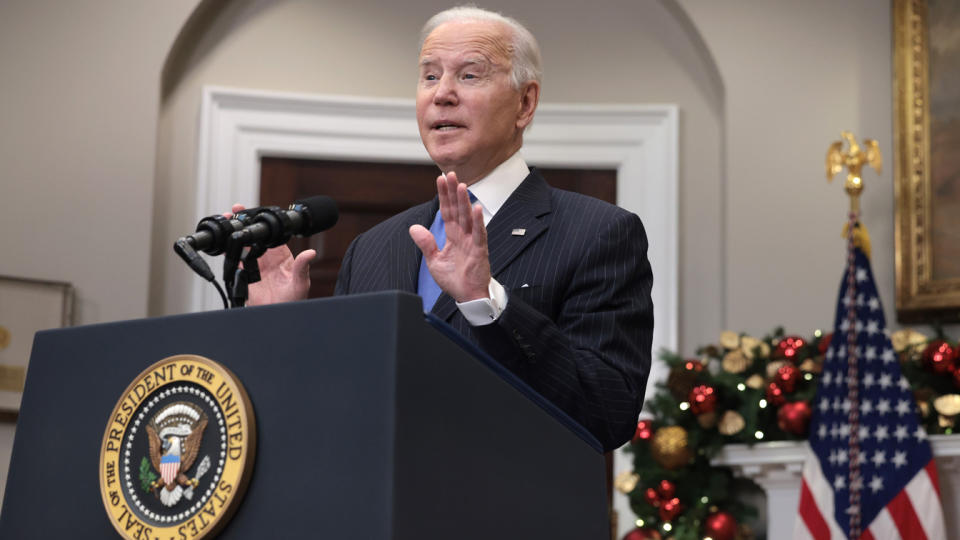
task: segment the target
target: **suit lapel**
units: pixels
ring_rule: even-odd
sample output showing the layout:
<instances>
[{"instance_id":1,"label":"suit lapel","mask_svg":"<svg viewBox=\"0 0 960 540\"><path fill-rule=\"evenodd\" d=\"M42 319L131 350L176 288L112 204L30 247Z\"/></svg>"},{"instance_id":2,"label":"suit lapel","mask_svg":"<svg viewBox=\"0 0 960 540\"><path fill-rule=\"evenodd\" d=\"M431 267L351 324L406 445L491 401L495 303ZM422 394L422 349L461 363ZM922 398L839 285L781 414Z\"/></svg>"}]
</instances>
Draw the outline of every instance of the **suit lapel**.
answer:
<instances>
[{"instance_id":1,"label":"suit lapel","mask_svg":"<svg viewBox=\"0 0 960 540\"><path fill-rule=\"evenodd\" d=\"M409 236L409 226L419 224L429 229L438 206L438 200L435 196L433 201L420 205L396 233L398 237L397 241L392 244L396 247L394 257L397 270L397 278L396 289L417 294L418 276L422 255L419 249Z\"/></svg>"},{"instance_id":2,"label":"suit lapel","mask_svg":"<svg viewBox=\"0 0 960 540\"><path fill-rule=\"evenodd\" d=\"M530 174L511 195L490 222L487 228L488 245L491 273L495 278L529 245L539 237L548 227L548 221L541 218L551 212L550 187L536 169L531 169ZM449 320L456 310L456 302L444 292L438 299L431 311L443 320ZM513 234L514 229L523 229L524 233L520 235Z\"/></svg>"}]
</instances>

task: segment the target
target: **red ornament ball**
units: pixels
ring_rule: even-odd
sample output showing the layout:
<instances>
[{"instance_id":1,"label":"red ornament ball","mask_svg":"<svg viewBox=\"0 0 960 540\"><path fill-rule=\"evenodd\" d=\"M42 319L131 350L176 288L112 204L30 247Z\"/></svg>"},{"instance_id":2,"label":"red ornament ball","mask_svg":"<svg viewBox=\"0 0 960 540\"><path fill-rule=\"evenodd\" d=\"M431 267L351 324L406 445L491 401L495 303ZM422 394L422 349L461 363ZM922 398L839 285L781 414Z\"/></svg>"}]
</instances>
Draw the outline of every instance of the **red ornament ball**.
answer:
<instances>
[{"instance_id":1,"label":"red ornament ball","mask_svg":"<svg viewBox=\"0 0 960 540\"><path fill-rule=\"evenodd\" d=\"M778 426L783 430L794 435L801 436L805 435L807 431L812 413L809 403L802 401L798 401L784 404L779 410L777 415L778 421Z\"/></svg>"},{"instance_id":2,"label":"red ornament ball","mask_svg":"<svg viewBox=\"0 0 960 540\"><path fill-rule=\"evenodd\" d=\"M778 369L775 378L774 378L778 385L787 393L792 393L795 389L800 376L800 370L792 364L785 364Z\"/></svg>"},{"instance_id":3,"label":"red ornament ball","mask_svg":"<svg viewBox=\"0 0 960 540\"><path fill-rule=\"evenodd\" d=\"M660 540L663 538L658 531L652 528L635 528L627 533L621 540Z\"/></svg>"},{"instance_id":4,"label":"red ornament ball","mask_svg":"<svg viewBox=\"0 0 960 540\"><path fill-rule=\"evenodd\" d=\"M792 361L795 361L799 360L799 351L805 344L805 340L798 336L788 336L779 341L776 348L773 352L773 357L778 358L785 358Z\"/></svg>"},{"instance_id":5,"label":"red ornament ball","mask_svg":"<svg viewBox=\"0 0 960 540\"><path fill-rule=\"evenodd\" d=\"M689 396L690 409L695 414L700 414L712 412L716 409L717 396L714 388L707 385L699 385L692 389Z\"/></svg>"},{"instance_id":6,"label":"red ornament ball","mask_svg":"<svg viewBox=\"0 0 960 540\"><path fill-rule=\"evenodd\" d=\"M689 359L684 362L683 366L685 370L695 373L699 373L704 370L704 366L699 360L693 359Z\"/></svg>"},{"instance_id":7,"label":"red ornament ball","mask_svg":"<svg viewBox=\"0 0 960 540\"><path fill-rule=\"evenodd\" d=\"M662 520L667 522L671 521L678 516L682 509L679 498L675 497L661 504L659 511L659 515Z\"/></svg>"},{"instance_id":8,"label":"red ornament ball","mask_svg":"<svg viewBox=\"0 0 960 540\"><path fill-rule=\"evenodd\" d=\"M948 343L942 340L935 340L926 347L923 353L923 360L927 369L938 375L945 375L952 374L956 369L957 350Z\"/></svg>"},{"instance_id":9,"label":"red ornament ball","mask_svg":"<svg viewBox=\"0 0 960 540\"><path fill-rule=\"evenodd\" d=\"M960 389L960 368L953 373L954 382L956 387Z\"/></svg>"},{"instance_id":10,"label":"red ornament ball","mask_svg":"<svg viewBox=\"0 0 960 540\"><path fill-rule=\"evenodd\" d=\"M721 511L708 515L704 522L704 536L708 536L714 540L733 540L736 536L738 524L730 513Z\"/></svg>"},{"instance_id":11,"label":"red ornament ball","mask_svg":"<svg viewBox=\"0 0 960 540\"><path fill-rule=\"evenodd\" d=\"M769 403L778 406L782 405L786 400L783 390L777 382L771 382L767 385L766 394L766 398Z\"/></svg>"},{"instance_id":12,"label":"red ornament ball","mask_svg":"<svg viewBox=\"0 0 960 540\"><path fill-rule=\"evenodd\" d=\"M676 488L675 484L668 480L664 479L659 482L657 489L659 496L663 499L668 500L673 498L675 494Z\"/></svg>"},{"instance_id":13,"label":"red ornament ball","mask_svg":"<svg viewBox=\"0 0 960 540\"><path fill-rule=\"evenodd\" d=\"M828 333L822 337L818 344L818 350L819 354L826 354L827 351L830 345L831 341L833 337L833 333Z\"/></svg>"},{"instance_id":14,"label":"red ornament ball","mask_svg":"<svg viewBox=\"0 0 960 540\"><path fill-rule=\"evenodd\" d=\"M634 437L633 436L632 442L636 442L641 440L648 441L650 440L653 434L652 422L648 420L640 420L637 425Z\"/></svg>"},{"instance_id":15,"label":"red ornament ball","mask_svg":"<svg viewBox=\"0 0 960 540\"><path fill-rule=\"evenodd\" d=\"M644 492L644 498L647 503L655 507L659 507L660 503L660 497L656 490L656 489L652 488L647 488Z\"/></svg>"}]
</instances>

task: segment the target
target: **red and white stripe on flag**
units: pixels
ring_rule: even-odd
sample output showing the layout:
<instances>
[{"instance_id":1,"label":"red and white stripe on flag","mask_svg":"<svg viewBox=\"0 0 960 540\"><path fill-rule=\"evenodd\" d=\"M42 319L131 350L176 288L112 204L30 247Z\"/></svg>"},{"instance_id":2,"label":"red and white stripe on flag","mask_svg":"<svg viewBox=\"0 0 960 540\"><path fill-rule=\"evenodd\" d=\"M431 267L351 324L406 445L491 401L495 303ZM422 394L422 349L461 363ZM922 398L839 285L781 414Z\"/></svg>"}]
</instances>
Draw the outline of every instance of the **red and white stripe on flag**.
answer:
<instances>
[{"instance_id":1,"label":"red and white stripe on flag","mask_svg":"<svg viewBox=\"0 0 960 540\"><path fill-rule=\"evenodd\" d=\"M175 479L179 469L180 464L179 461L173 461L169 462L161 462L160 468L161 476L165 484L170 484Z\"/></svg>"},{"instance_id":2,"label":"red and white stripe on flag","mask_svg":"<svg viewBox=\"0 0 960 540\"><path fill-rule=\"evenodd\" d=\"M865 524L860 540L942 540L947 538L941 508L939 485L934 460L924 466L869 524ZM795 525L794 540L846 540L845 536L834 514L834 490L824 477L816 457L808 450L809 455L804 467L798 518ZM848 516L840 516L845 520Z\"/></svg>"}]
</instances>

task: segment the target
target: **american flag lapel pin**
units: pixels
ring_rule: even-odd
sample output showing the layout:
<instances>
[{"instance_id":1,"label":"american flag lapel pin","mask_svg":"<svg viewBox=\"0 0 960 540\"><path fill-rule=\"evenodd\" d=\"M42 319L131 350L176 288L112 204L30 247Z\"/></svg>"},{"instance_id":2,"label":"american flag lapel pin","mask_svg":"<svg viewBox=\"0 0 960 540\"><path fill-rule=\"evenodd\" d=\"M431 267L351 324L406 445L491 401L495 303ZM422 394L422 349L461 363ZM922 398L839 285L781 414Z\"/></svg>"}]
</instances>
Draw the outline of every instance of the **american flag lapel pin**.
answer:
<instances>
[{"instance_id":1,"label":"american flag lapel pin","mask_svg":"<svg viewBox=\"0 0 960 540\"><path fill-rule=\"evenodd\" d=\"M515 236L524 236L526 232L526 229L522 228L514 228L512 231L512 235Z\"/></svg>"}]
</instances>

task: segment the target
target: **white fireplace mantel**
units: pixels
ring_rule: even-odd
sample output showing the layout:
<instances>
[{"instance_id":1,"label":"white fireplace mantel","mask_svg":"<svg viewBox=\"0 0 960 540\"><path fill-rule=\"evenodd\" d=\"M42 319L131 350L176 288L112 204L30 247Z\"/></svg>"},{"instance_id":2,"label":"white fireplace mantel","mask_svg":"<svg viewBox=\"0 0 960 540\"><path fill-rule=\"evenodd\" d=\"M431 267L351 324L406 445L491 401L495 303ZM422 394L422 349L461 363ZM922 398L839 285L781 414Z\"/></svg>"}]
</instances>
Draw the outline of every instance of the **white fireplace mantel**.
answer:
<instances>
[{"instance_id":1,"label":"white fireplace mantel","mask_svg":"<svg viewBox=\"0 0 960 540\"><path fill-rule=\"evenodd\" d=\"M758 444L751 446L743 444L727 445L713 461L714 465L725 465L734 469L735 473L753 480L764 490L766 497L766 507L767 539L791 538L797 513L803 465L809 451L807 442L790 442L782 441ZM940 482L941 499L944 509L958 508L960 503L960 435L935 435L929 437L937 465ZM960 538L960 514L952 511L944 511L949 538Z\"/></svg>"}]
</instances>

